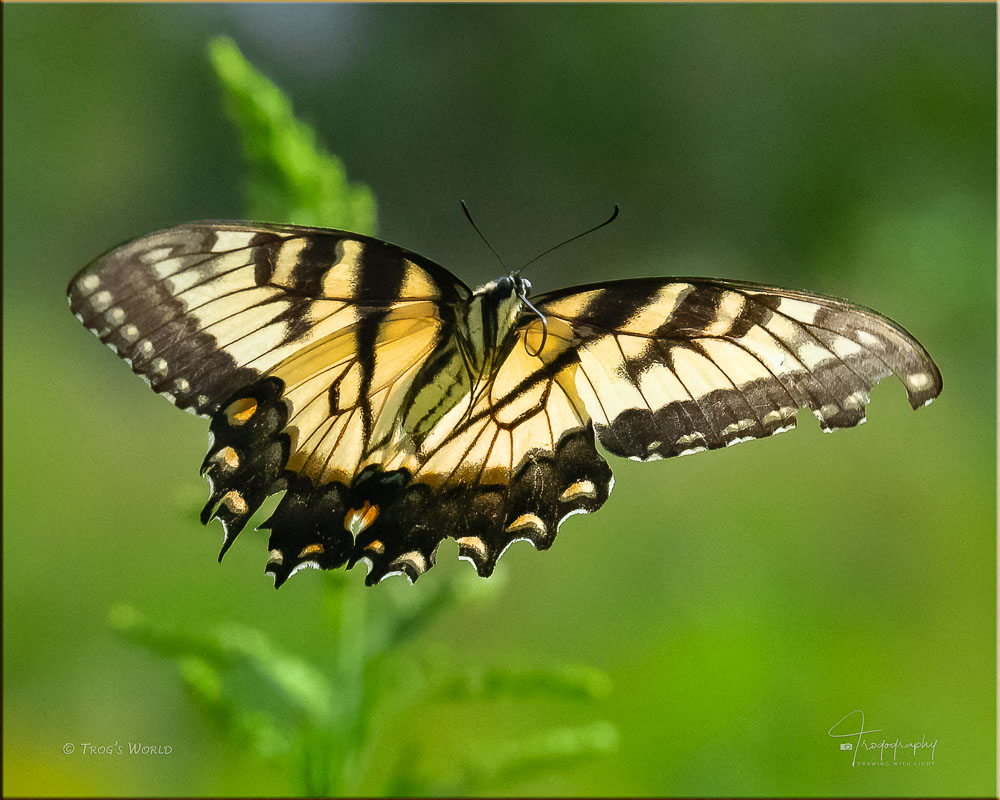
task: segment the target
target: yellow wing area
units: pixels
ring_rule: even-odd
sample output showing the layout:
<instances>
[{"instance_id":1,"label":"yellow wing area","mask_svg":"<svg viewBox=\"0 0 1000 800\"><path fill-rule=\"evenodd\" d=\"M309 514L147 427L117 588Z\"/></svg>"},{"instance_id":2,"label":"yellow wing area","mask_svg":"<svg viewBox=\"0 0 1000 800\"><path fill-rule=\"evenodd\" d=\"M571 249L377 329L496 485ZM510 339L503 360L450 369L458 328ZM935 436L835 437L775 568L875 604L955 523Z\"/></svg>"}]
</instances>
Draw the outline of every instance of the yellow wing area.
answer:
<instances>
[{"instance_id":1,"label":"yellow wing area","mask_svg":"<svg viewBox=\"0 0 1000 800\"><path fill-rule=\"evenodd\" d=\"M575 374L578 368L571 328L556 321L543 335L540 325L528 324L521 328L491 382L472 405L458 404L438 421L416 452L399 451L384 464L385 471L402 469L412 476L413 488L425 498L419 528L427 533L426 540L415 539L415 546L394 561L379 553L376 559L369 548L364 557L373 563L370 581L397 569L414 579L433 562L434 549L446 534L458 540L460 556L472 562L482 576L490 574L500 556L513 541L528 540L539 550L550 547L563 521L574 514L595 512L608 498L614 481L609 467L597 452L589 416L575 389ZM386 537L379 533L379 546L386 544ZM363 536L357 542L365 549Z\"/></svg>"},{"instance_id":2,"label":"yellow wing area","mask_svg":"<svg viewBox=\"0 0 1000 800\"><path fill-rule=\"evenodd\" d=\"M365 367L359 357L355 327L345 328L300 349L268 373L282 381L289 412L285 433L291 438L291 453L286 469L306 476L316 485L337 481L348 484L365 466L383 463L390 449L404 445L398 425L401 408L422 366L440 344L442 323L437 305L423 300L399 304L382 317L369 358L374 370L366 382ZM366 431L363 415L366 408L372 417L371 430Z\"/></svg>"}]
</instances>

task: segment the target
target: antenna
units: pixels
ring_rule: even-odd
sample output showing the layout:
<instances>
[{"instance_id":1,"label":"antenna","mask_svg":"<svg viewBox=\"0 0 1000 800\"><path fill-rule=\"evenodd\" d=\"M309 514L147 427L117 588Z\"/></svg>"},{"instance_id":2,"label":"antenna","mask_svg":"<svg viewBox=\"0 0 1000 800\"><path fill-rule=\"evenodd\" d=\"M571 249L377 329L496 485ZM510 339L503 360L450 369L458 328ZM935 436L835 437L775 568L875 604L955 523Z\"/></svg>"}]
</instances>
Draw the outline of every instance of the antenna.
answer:
<instances>
[{"instance_id":1,"label":"antenna","mask_svg":"<svg viewBox=\"0 0 1000 800\"><path fill-rule=\"evenodd\" d=\"M610 217L604 221L555 245L532 258L518 269L515 274L519 275L530 265L544 256L565 245L580 238L596 231L612 223L618 216L620 212L620 206L616 203Z\"/></svg>"},{"instance_id":2,"label":"antenna","mask_svg":"<svg viewBox=\"0 0 1000 800\"><path fill-rule=\"evenodd\" d=\"M463 211L466 217L478 235L498 260L501 265L504 269L509 271L509 269L499 254L482 232L474 220L468 207L463 198L459 200Z\"/></svg>"},{"instance_id":3,"label":"antenna","mask_svg":"<svg viewBox=\"0 0 1000 800\"><path fill-rule=\"evenodd\" d=\"M618 216L620 212L620 207L616 202L612 214L606 220L547 249L535 256L510 274L519 275L530 265L552 252L561 247L598 230L612 223ZM510 271L503 259L485 236L473 218L469 209L464 199L460 199L460 204L466 217L473 228L504 269Z\"/></svg>"}]
</instances>

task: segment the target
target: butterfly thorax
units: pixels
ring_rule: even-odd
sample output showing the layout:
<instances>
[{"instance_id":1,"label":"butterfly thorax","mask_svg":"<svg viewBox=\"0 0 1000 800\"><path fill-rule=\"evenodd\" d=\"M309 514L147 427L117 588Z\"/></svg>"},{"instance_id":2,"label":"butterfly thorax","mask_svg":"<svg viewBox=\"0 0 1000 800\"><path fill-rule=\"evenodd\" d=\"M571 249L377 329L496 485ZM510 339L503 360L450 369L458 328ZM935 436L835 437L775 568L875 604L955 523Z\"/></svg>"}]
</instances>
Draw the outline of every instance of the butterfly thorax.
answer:
<instances>
[{"instance_id":1,"label":"butterfly thorax","mask_svg":"<svg viewBox=\"0 0 1000 800\"><path fill-rule=\"evenodd\" d=\"M405 415L401 421L404 432L419 443L441 418L463 400L471 406L484 389L488 387L502 361L516 340L516 325L522 306L522 299L530 285L516 276L506 276L479 287L465 303L454 306L454 336L450 338L451 346L443 347L426 363L414 385L411 396L403 406Z\"/></svg>"},{"instance_id":2,"label":"butterfly thorax","mask_svg":"<svg viewBox=\"0 0 1000 800\"><path fill-rule=\"evenodd\" d=\"M522 298L526 291L525 282L513 276L506 276L476 289L472 297L460 310L456 333L459 347L471 373L479 377L488 377L492 375L501 355L505 354L514 338L514 330L522 305Z\"/></svg>"}]
</instances>

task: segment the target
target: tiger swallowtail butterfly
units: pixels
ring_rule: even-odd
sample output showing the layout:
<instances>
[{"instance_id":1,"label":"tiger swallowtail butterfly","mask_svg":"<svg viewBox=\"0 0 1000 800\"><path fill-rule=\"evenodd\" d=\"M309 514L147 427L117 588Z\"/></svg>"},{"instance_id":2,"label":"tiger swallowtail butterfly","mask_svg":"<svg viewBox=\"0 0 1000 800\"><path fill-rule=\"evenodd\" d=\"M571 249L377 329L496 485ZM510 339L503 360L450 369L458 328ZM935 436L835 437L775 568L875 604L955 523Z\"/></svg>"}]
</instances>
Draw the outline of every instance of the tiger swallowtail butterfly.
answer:
<instances>
[{"instance_id":1,"label":"tiger swallowtail butterfly","mask_svg":"<svg viewBox=\"0 0 1000 800\"><path fill-rule=\"evenodd\" d=\"M151 233L106 253L76 275L68 287L69 305L76 316L156 391L187 412L210 418L210 448L201 468L212 489L201 520L221 519L225 534L220 560L268 495L285 493L263 528L270 530L267 570L278 586L303 566L331 569L367 560L369 586L395 573L414 581L434 563L438 543L450 535L481 576L489 576L508 545L522 539L546 550L567 517L598 511L614 486L611 468L596 449L595 438L610 454L645 461L715 449L790 430L798 409L809 408L825 432L864 423L870 387L890 373L902 381L913 409L929 404L942 390L941 374L924 348L902 327L872 310L824 296L743 282L698 278L631 279L567 288L528 297L530 284L515 273L473 290L438 264L393 244L345 231L284 225L200 222Z\"/></svg>"}]
</instances>

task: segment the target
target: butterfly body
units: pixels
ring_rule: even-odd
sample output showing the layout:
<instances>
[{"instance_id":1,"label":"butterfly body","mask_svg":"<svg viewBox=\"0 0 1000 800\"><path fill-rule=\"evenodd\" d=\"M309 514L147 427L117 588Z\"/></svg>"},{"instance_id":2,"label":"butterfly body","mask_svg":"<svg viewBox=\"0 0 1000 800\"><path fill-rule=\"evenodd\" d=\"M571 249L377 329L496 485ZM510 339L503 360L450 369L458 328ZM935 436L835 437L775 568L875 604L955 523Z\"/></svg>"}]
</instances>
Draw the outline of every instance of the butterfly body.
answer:
<instances>
[{"instance_id":1,"label":"butterfly body","mask_svg":"<svg viewBox=\"0 0 1000 800\"><path fill-rule=\"evenodd\" d=\"M901 378L914 409L931 401L941 390L940 374L923 347L901 327L875 312L833 298L739 282L697 278L632 279L532 295L527 281L510 274L473 291L442 267L403 248L349 232L292 226L211 222L186 225L145 236L101 256L69 284L70 309L158 392L183 409L211 418L211 446L201 468L212 489L202 520L221 519L224 528L223 555L269 494L285 493L265 527L270 530L268 569L278 586L302 567L333 568L368 561L370 584L398 572L414 580L433 564L438 543L449 535L484 577L511 543L524 538L544 550L568 516L596 511L609 497L614 478L595 441L613 454L644 461L714 449L788 430L799 408L810 408L825 431L863 423L869 388L887 374Z\"/></svg>"},{"instance_id":2,"label":"butterfly body","mask_svg":"<svg viewBox=\"0 0 1000 800\"><path fill-rule=\"evenodd\" d=\"M471 409L485 387L490 384L498 367L516 340L515 326L522 309L522 299L530 285L518 278L506 277L489 283L475 290L468 300L454 307L454 347L442 346L421 370L403 406L404 411L401 421L403 431L421 441L446 412L465 399Z\"/></svg>"}]
</instances>

